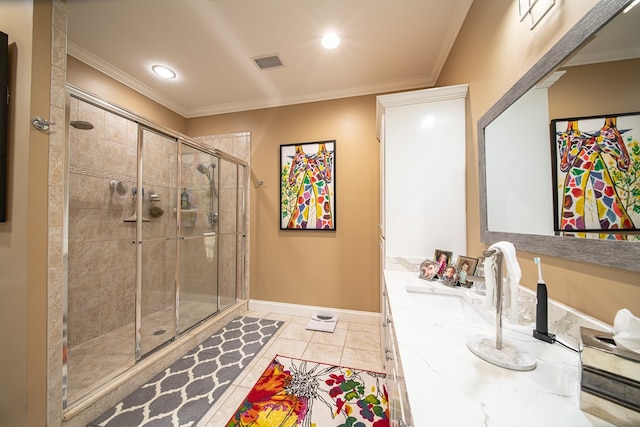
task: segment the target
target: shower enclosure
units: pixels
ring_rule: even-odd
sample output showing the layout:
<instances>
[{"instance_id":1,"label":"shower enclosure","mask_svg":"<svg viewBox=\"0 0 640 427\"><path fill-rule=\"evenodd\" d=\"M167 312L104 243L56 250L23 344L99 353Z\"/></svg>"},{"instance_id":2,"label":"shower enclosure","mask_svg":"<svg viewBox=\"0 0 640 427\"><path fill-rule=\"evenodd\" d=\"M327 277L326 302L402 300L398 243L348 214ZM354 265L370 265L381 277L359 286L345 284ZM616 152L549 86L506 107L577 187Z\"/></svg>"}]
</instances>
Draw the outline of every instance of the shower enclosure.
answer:
<instances>
[{"instance_id":1,"label":"shower enclosure","mask_svg":"<svg viewBox=\"0 0 640 427\"><path fill-rule=\"evenodd\" d=\"M65 201L65 249L64 336L63 399L69 406L133 366L148 354L172 341L190 328L235 303L242 285L244 248L243 234L245 162L154 125L128 112L71 89L68 98L68 160Z\"/></svg>"}]
</instances>

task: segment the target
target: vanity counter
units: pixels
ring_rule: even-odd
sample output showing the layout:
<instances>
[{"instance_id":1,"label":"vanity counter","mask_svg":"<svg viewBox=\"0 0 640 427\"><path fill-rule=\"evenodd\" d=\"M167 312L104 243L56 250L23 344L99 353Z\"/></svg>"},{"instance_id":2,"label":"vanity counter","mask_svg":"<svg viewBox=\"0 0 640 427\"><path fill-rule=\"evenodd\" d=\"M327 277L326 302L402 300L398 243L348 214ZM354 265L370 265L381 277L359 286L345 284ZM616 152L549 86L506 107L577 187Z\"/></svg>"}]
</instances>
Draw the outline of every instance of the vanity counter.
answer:
<instances>
[{"instance_id":1,"label":"vanity counter","mask_svg":"<svg viewBox=\"0 0 640 427\"><path fill-rule=\"evenodd\" d=\"M414 427L431 426L486 426L490 427L537 426L610 426L613 425L580 410L580 355L558 343L552 345L532 338L533 325L513 325L503 320L503 339L508 340L521 350L536 357L537 367L530 371L515 371L496 366L477 357L466 347L467 339L479 335L495 337L495 322L470 322L464 319L449 318L440 321L437 314L424 308L421 299L406 289L420 287L438 294L457 294L473 305L481 305L484 298L472 290L463 288L449 288L438 282L430 282L418 278L417 272L385 269L384 275L395 336L406 387Z\"/></svg>"}]
</instances>

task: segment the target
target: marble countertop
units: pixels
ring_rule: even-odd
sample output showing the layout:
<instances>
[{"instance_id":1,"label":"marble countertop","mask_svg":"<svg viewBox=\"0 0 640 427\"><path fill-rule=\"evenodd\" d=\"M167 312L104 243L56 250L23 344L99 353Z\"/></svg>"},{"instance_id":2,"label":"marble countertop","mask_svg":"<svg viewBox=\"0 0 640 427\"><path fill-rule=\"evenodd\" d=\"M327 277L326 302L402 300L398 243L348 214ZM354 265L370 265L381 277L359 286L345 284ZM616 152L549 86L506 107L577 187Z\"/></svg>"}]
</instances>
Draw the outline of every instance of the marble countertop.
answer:
<instances>
[{"instance_id":1,"label":"marble countertop","mask_svg":"<svg viewBox=\"0 0 640 427\"><path fill-rule=\"evenodd\" d=\"M537 426L610 426L613 425L580 410L580 355L559 343L549 344L532 338L533 325L524 318L522 324L511 324L505 321L503 327L503 339L515 344L520 350L535 356L537 365L532 371L515 371L496 366L481 359L468 350L466 344L468 339L478 335L495 336L495 319L482 323L449 316L443 320L432 310L425 310L424 302L407 288L421 287L437 293L458 295L468 303L481 309L483 298L471 289L445 287L441 282L429 282L418 278L417 267L414 272L409 261L396 266L388 264L384 273L401 363L404 374L414 426ZM566 328L566 343L571 344L572 328ZM559 314L563 320L568 317L567 312ZM494 316L491 312L484 311L483 316ZM605 326L586 322L591 327ZM555 326L564 324L556 320Z\"/></svg>"}]
</instances>

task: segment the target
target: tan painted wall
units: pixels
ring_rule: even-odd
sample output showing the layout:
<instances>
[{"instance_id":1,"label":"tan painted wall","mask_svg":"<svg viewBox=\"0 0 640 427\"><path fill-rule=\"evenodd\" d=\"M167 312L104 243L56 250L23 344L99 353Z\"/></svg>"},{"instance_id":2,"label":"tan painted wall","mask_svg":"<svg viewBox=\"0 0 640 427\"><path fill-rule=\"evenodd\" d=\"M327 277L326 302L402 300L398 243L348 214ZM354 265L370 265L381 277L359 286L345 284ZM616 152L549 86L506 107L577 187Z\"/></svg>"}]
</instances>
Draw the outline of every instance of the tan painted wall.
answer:
<instances>
[{"instance_id":1,"label":"tan painted wall","mask_svg":"<svg viewBox=\"0 0 640 427\"><path fill-rule=\"evenodd\" d=\"M367 311L379 311L379 270L377 228L379 221L379 145L375 137L375 95L192 119L188 121L187 134L193 137L204 135L245 131L251 131L251 217L250 234L251 244L250 297L253 299ZM279 145L319 140L336 139L336 217L337 231L279 231ZM257 186L257 180L264 180L264 186Z\"/></svg>"},{"instance_id":2,"label":"tan painted wall","mask_svg":"<svg viewBox=\"0 0 640 427\"><path fill-rule=\"evenodd\" d=\"M48 254L47 250L48 238L48 225L49 135L31 128L29 149L28 238L27 287L28 291L27 308L27 327L28 331L27 346L28 351L27 366L27 425L42 425L46 422L47 396L46 388L47 380L47 266ZM31 92L31 117L37 115L50 116L51 58L52 33L51 29L52 15L52 1L34 0L33 33L33 50Z\"/></svg>"},{"instance_id":3,"label":"tan painted wall","mask_svg":"<svg viewBox=\"0 0 640 427\"><path fill-rule=\"evenodd\" d=\"M468 249L470 254L479 253L487 246L480 242L478 189L477 121L559 38L565 32L593 5L596 1L560 2L547 18L532 31L517 19L517 3L510 0L475 1L438 81L438 86L465 83L469 83L467 161L467 177ZM608 323L612 323L616 312L625 306L636 314L640 315L640 274L540 255L543 261L544 277L548 285L550 297L576 308ZM519 252L519 260L523 273L522 283L533 289L538 278L532 258L538 254Z\"/></svg>"},{"instance_id":4,"label":"tan painted wall","mask_svg":"<svg viewBox=\"0 0 640 427\"><path fill-rule=\"evenodd\" d=\"M10 54L10 79L11 101L9 109L8 184L8 222L0 224L0 321L3 325L1 336L0 368L4 392L0 393L0 425L14 426L29 425L44 425L46 413L46 281L48 135L37 131L30 126L30 117L37 115L49 118L50 45L51 2L21 1L0 3L0 29L9 34Z\"/></svg>"},{"instance_id":5,"label":"tan painted wall","mask_svg":"<svg viewBox=\"0 0 640 427\"><path fill-rule=\"evenodd\" d=\"M2 4L0 11L0 29L9 35L11 72L10 89L13 94L21 94L10 106L8 126L9 130L8 147L8 200L7 223L0 223L0 270L2 274L0 281L0 320L5 327L0 328L0 339L3 349L0 353L0 368L2 372L2 381L7 392L0 393L0 425L26 425L27 365L27 222L23 219L27 216L28 198L28 166L29 144L18 143L29 140L30 91L32 36L32 6L27 2Z\"/></svg>"}]
</instances>

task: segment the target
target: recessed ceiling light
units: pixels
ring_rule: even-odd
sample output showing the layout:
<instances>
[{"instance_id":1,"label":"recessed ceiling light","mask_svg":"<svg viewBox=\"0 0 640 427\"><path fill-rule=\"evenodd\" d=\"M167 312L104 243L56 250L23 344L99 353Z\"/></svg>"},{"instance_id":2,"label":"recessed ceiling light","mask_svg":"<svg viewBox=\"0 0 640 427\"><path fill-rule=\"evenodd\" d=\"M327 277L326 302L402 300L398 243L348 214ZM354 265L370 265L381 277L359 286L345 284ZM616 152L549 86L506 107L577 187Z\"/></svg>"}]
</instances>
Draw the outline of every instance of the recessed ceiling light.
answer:
<instances>
[{"instance_id":1,"label":"recessed ceiling light","mask_svg":"<svg viewBox=\"0 0 640 427\"><path fill-rule=\"evenodd\" d=\"M152 71L157 75L160 77L167 79L173 79L176 77L176 73L174 71L167 67L162 65L153 65L152 67Z\"/></svg>"},{"instance_id":2,"label":"recessed ceiling light","mask_svg":"<svg viewBox=\"0 0 640 427\"><path fill-rule=\"evenodd\" d=\"M322 38L322 46L327 49L333 49L337 47L340 43L340 38L334 33L329 33Z\"/></svg>"}]
</instances>

